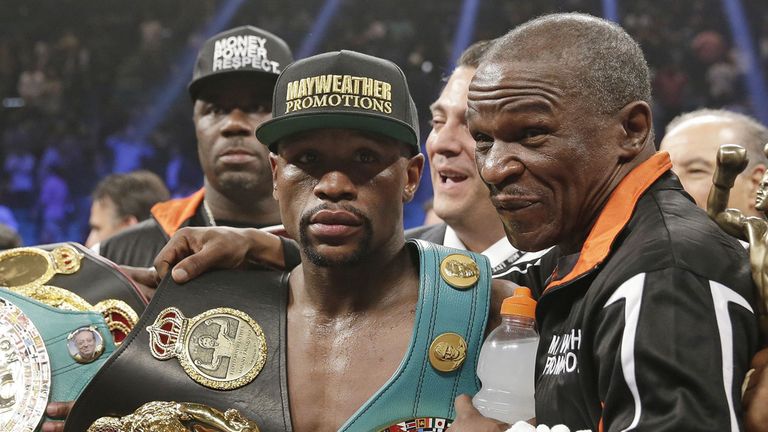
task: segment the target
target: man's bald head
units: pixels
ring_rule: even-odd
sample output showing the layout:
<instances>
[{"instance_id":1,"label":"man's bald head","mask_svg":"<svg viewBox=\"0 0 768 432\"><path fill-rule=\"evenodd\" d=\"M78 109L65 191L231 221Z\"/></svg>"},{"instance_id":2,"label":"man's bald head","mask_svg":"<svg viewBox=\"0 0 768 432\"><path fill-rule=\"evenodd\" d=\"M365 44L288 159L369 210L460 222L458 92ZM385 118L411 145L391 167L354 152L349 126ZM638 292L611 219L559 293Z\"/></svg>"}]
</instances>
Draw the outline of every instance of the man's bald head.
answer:
<instances>
[{"instance_id":1,"label":"man's bald head","mask_svg":"<svg viewBox=\"0 0 768 432\"><path fill-rule=\"evenodd\" d=\"M768 128L746 115L723 110L701 109L675 117L667 127L666 134L660 144L661 150L669 152L673 164L673 168L687 192L693 197L699 207L706 209L709 192L712 186L712 179L716 166L716 157L719 147L724 144L738 144L746 149L749 163L745 170L736 177L734 185L731 190L728 206L742 211L745 215L762 217L762 213L756 207L755 197L758 193L768 162L762 148L768 143Z\"/></svg>"},{"instance_id":2,"label":"man's bald head","mask_svg":"<svg viewBox=\"0 0 768 432\"><path fill-rule=\"evenodd\" d=\"M638 44L620 27L612 22L588 15L576 13L563 13L543 16L517 27L498 39L486 54L484 60L497 60L512 62L521 59L528 61L554 61L562 67L563 76L567 81L567 89L575 93L583 102L585 106L603 114L612 113L634 101L644 101L650 104L651 90L648 65Z\"/></svg>"},{"instance_id":3,"label":"man's bald head","mask_svg":"<svg viewBox=\"0 0 768 432\"><path fill-rule=\"evenodd\" d=\"M729 141L720 144L732 143L745 147L749 160L748 170L759 164L766 165L766 156L763 149L768 142L768 128L751 117L740 113L719 109L701 109L682 114L674 118L666 127L666 135L673 135L687 127L716 122L733 125L734 131L738 133L727 137ZM717 151L711 153L713 159Z\"/></svg>"}]
</instances>

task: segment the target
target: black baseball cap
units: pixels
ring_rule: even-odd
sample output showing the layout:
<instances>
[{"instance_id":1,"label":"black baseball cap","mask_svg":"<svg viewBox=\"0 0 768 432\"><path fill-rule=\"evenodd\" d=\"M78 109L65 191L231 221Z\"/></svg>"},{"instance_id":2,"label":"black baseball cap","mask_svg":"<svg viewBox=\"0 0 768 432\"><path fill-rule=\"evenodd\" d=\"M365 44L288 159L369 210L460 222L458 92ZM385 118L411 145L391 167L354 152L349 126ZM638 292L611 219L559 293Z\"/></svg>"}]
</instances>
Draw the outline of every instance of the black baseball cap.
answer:
<instances>
[{"instance_id":1,"label":"black baseball cap","mask_svg":"<svg viewBox=\"0 0 768 432\"><path fill-rule=\"evenodd\" d=\"M215 35L206 41L199 52L193 72L193 77L188 86L190 96L195 100L203 84L213 79L228 74L248 74L258 78L263 78L266 83L273 84L282 70L293 61L292 53L285 41L273 34L253 26L240 26Z\"/></svg>"},{"instance_id":2,"label":"black baseball cap","mask_svg":"<svg viewBox=\"0 0 768 432\"><path fill-rule=\"evenodd\" d=\"M307 130L331 128L346 128L372 132L387 136L410 145L415 154L420 153L418 121L415 105L411 97L405 76L401 69L391 61L352 51L344 50L319 54L290 64L280 75L274 88L272 119L262 124L256 131L257 138L273 152L277 152L277 142L284 137Z\"/></svg>"}]
</instances>

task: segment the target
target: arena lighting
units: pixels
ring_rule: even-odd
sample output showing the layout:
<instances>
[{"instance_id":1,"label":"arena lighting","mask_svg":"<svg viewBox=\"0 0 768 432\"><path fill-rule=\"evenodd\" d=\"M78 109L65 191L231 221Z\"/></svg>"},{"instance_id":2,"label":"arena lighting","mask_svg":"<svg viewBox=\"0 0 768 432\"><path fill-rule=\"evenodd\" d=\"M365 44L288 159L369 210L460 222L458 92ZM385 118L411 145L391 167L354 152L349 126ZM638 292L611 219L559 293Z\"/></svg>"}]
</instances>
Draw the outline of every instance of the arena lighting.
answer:
<instances>
[{"instance_id":1,"label":"arena lighting","mask_svg":"<svg viewBox=\"0 0 768 432\"><path fill-rule=\"evenodd\" d=\"M325 36L327 29L341 2L340 0L326 0L310 31L306 35L297 53L296 59L304 58L314 54Z\"/></svg>"},{"instance_id":2,"label":"arena lighting","mask_svg":"<svg viewBox=\"0 0 768 432\"><path fill-rule=\"evenodd\" d=\"M475 25L477 12L480 0L464 0L460 17L458 28L455 35L450 60L449 70L453 70L460 55L467 47L472 39Z\"/></svg>"},{"instance_id":3,"label":"arena lighting","mask_svg":"<svg viewBox=\"0 0 768 432\"><path fill-rule=\"evenodd\" d=\"M617 23L619 22L618 9L618 0L602 0L603 16L606 19Z\"/></svg>"},{"instance_id":4,"label":"arena lighting","mask_svg":"<svg viewBox=\"0 0 768 432\"><path fill-rule=\"evenodd\" d=\"M764 124L768 123L768 90L766 86L764 75L757 52L751 38L749 24L746 18L743 6L740 0L723 0L723 5L729 24L733 40L741 54L741 60L745 70L747 87L754 116Z\"/></svg>"},{"instance_id":5,"label":"arena lighting","mask_svg":"<svg viewBox=\"0 0 768 432\"><path fill-rule=\"evenodd\" d=\"M199 47L188 47L184 52L181 58L172 69L171 76L148 107L146 111L141 114L139 118L133 121L134 128L137 132L137 140L144 141L166 117L178 95L183 92L191 78L191 74L196 58ZM235 14L246 0L227 0L211 19L201 33L201 42L226 28Z\"/></svg>"}]
</instances>

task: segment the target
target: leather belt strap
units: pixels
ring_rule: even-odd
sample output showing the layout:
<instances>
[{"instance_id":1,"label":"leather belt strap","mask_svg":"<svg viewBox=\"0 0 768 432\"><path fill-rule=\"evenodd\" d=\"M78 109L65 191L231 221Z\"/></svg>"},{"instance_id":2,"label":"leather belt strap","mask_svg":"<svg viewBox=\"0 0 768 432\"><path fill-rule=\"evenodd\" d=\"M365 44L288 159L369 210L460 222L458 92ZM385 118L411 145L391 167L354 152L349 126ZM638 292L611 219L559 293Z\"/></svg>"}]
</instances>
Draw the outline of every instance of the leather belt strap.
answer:
<instances>
[{"instance_id":1,"label":"leather belt strap","mask_svg":"<svg viewBox=\"0 0 768 432\"><path fill-rule=\"evenodd\" d=\"M234 409L257 423L261 431L291 431L288 403L285 354L287 286L287 274L273 271L229 271L207 273L183 285L176 284L169 277L162 281L155 295L136 326L116 352L94 378L78 399L65 425L66 432L83 432L97 419L106 416L124 416L132 413L143 404L152 401L169 401L198 403L223 411ZM146 329L154 325L160 314L173 307L191 322L203 322L226 333L233 334L221 318L194 321L194 317L218 308L231 308L243 312L260 326L266 341L266 361L257 376L247 384L231 390L218 390L198 383L183 368L178 358L158 360L150 348L150 334ZM214 347L217 335L213 335L199 346ZM219 364L215 355L202 360L206 365ZM223 339L218 340L228 347L242 348ZM220 331L217 337L224 337Z\"/></svg>"}]
</instances>

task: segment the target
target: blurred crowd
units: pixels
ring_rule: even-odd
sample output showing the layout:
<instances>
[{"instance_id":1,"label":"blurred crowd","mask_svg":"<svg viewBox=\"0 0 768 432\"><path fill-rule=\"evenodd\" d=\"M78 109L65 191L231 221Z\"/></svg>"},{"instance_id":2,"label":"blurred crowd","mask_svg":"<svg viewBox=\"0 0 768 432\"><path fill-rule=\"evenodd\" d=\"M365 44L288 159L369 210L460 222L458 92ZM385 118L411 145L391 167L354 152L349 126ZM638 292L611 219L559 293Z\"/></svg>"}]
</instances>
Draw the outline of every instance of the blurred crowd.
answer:
<instances>
[{"instance_id":1,"label":"blurred crowd","mask_svg":"<svg viewBox=\"0 0 768 432\"><path fill-rule=\"evenodd\" d=\"M342 0L323 37L310 32L324 2L295 0L243 1L185 0L120 2L109 0L97 3L68 0L55 2L10 0L4 3L0 23L0 159L3 169L0 178L0 222L18 230L25 244L86 240L92 190L106 175L147 169L161 176L173 196L187 195L202 185L202 174L198 164L188 95L173 79L186 85L192 70L185 54L196 51L206 36L205 29L228 7L235 11L219 29L249 23L276 33L288 42L296 54L309 40L318 43L315 52L349 48L394 60L405 71L422 120L422 135L429 131L429 103L434 100L452 67L450 55L462 8L462 1ZM639 41L652 67L657 141L665 126L676 114L703 106L753 113L745 82L745 56L736 49L721 0L694 0L683 2L641 0L619 3L620 23ZM472 40L493 38L530 18L547 12L580 11L602 16L602 2L594 0L544 0L533 2L480 1ZM768 10L761 0L740 0L746 11L750 34L764 71L768 72L768 23ZM432 189L424 183L406 221L415 226L422 222L421 202L429 200Z\"/></svg>"}]
</instances>

